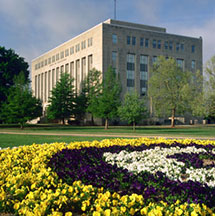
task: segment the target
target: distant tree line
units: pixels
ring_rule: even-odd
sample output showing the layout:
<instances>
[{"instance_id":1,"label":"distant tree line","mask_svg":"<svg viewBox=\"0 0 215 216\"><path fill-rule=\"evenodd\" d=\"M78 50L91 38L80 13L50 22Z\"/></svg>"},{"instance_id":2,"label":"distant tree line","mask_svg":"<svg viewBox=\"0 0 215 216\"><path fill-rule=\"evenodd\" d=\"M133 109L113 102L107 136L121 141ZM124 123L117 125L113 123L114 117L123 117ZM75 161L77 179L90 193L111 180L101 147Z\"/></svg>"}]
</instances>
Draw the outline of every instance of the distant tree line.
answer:
<instances>
[{"instance_id":1,"label":"distant tree line","mask_svg":"<svg viewBox=\"0 0 215 216\"><path fill-rule=\"evenodd\" d=\"M85 117L86 113L90 113L92 125L94 122L94 118L97 117L105 120L105 129L108 129L109 121L118 118L133 125L135 131L136 124L150 115L146 105L150 100L153 112L150 114L157 117L171 117L171 126L175 127L175 118L178 116L184 116L187 111L194 116L199 116L204 117L210 120L215 120L215 55L206 64L205 71L208 79L204 80L200 72L193 73L189 71L182 71L173 58L166 59L163 57L159 57L157 62L153 66L150 71L150 78L148 84L147 96L141 98L137 92L127 92L122 99L120 77L111 67L103 74L95 69L91 70L81 84L79 94L75 89L74 84L74 80L68 73L63 73L53 89L49 98L49 104L46 113L48 119L60 120L64 125L66 119L73 118L80 121ZM38 117L42 116L42 102L33 96L30 86L28 64L11 49L7 50L3 47L0 47L0 121L3 123L19 123L22 129L26 122Z\"/></svg>"}]
</instances>

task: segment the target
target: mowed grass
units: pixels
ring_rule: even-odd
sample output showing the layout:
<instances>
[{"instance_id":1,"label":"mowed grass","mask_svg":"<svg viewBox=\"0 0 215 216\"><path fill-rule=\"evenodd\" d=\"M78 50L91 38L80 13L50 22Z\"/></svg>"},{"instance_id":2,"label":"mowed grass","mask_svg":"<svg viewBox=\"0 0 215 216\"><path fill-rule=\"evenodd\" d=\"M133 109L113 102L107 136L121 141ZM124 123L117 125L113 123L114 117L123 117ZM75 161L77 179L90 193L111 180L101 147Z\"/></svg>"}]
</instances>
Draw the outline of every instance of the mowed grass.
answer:
<instances>
[{"instance_id":1,"label":"mowed grass","mask_svg":"<svg viewBox=\"0 0 215 216\"><path fill-rule=\"evenodd\" d=\"M159 137L159 136L175 138L189 138L196 139L201 138L205 139L210 138L212 139L215 138L215 125L198 125L176 126L176 128L170 128L170 126L137 126L135 133L132 129L132 127L124 126L110 126L109 130L104 130L104 127L100 126L96 126L92 127L88 126L78 126L46 125L29 125L22 130L15 126L7 125L0 125L0 148L8 147L24 145L29 145L33 143L40 143L64 142L68 143L74 141L84 141L101 140L107 138L114 138L119 137L126 138L126 137L130 138L133 136L142 136ZM17 133L22 133L20 134L1 134L1 132L8 133L6 132Z\"/></svg>"}]
</instances>

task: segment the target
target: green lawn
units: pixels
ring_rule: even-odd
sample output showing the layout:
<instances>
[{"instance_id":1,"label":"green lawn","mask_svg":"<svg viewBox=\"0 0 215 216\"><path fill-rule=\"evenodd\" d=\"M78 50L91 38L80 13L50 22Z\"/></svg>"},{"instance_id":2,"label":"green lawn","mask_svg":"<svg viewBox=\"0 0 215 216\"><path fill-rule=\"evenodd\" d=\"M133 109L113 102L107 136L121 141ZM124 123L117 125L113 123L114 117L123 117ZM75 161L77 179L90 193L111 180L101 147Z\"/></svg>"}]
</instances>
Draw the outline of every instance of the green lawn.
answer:
<instances>
[{"instance_id":1,"label":"green lawn","mask_svg":"<svg viewBox=\"0 0 215 216\"><path fill-rule=\"evenodd\" d=\"M23 145L29 145L33 143L41 143L48 142L46 143L57 142L63 142L82 141L89 140L87 141L97 140L101 140L107 138L121 137L138 136L158 136L182 138L211 138L215 138L215 125L210 125L178 126L175 128L171 128L168 126L142 126L138 127L134 133L131 127L121 126L111 126L109 130L104 130L104 127L99 126L97 127L91 127L87 126L83 127L73 126L49 125L34 125L28 126L23 130L13 126L6 126L0 125L0 133L3 132L24 133L20 135L16 134L0 134L0 147L16 146ZM73 134L78 134L78 136L73 136ZM35 135L37 134L46 134L44 135ZM98 137L102 135L104 137Z\"/></svg>"}]
</instances>

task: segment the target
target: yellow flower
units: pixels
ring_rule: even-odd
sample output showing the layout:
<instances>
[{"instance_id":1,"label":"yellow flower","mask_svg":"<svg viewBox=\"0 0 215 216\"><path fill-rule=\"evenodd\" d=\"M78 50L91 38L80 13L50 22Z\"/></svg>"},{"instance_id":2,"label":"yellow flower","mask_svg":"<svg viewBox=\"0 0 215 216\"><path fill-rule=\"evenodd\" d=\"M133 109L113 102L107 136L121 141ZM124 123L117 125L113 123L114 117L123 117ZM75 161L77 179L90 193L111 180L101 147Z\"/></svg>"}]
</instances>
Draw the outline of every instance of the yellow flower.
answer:
<instances>
[{"instance_id":1,"label":"yellow flower","mask_svg":"<svg viewBox=\"0 0 215 216\"><path fill-rule=\"evenodd\" d=\"M110 216L111 214L111 210L110 209L106 209L104 213L105 216Z\"/></svg>"},{"instance_id":2,"label":"yellow flower","mask_svg":"<svg viewBox=\"0 0 215 216\"><path fill-rule=\"evenodd\" d=\"M129 212L130 212L131 215L134 215L135 213L135 212L134 208L131 208Z\"/></svg>"},{"instance_id":3,"label":"yellow flower","mask_svg":"<svg viewBox=\"0 0 215 216\"><path fill-rule=\"evenodd\" d=\"M67 212L66 211L65 216L72 216L72 212Z\"/></svg>"},{"instance_id":4,"label":"yellow flower","mask_svg":"<svg viewBox=\"0 0 215 216\"><path fill-rule=\"evenodd\" d=\"M191 212L191 216L198 216L198 215L195 210Z\"/></svg>"},{"instance_id":5,"label":"yellow flower","mask_svg":"<svg viewBox=\"0 0 215 216\"><path fill-rule=\"evenodd\" d=\"M93 216L101 216L100 212L94 211L93 214Z\"/></svg>"},{"instance_id":6,"label":"yellow flower","mask_svg":"<svg viewBox=\"0 0 215 216\"><path fill-rule=\"evenodd\" d=\"M140 212L142 216L143 215L147 215L148 209L149 208L146 207L142 208Z\"/></svg>"},{"instance_id":7,"label":"yellow flower","mask_svg":"<svg viewBox=\"0 0 215 216\"><path fill-rule=\"evenodd\" d=\"M126 207L123 206L122 205L120 209L122 213L125 213L126 211Z\"/></svg>"},{"instance_id":8,"label":"yellow flower","mask_svg":"<svg viewBox=\"0 0 215 216\"><path fill-rule=\"evenodd\" d=\"M18 210L20 205L18 204L20 203L15 203L14 205L14 209L17 210Z\"/></svg>"}]
</instances>

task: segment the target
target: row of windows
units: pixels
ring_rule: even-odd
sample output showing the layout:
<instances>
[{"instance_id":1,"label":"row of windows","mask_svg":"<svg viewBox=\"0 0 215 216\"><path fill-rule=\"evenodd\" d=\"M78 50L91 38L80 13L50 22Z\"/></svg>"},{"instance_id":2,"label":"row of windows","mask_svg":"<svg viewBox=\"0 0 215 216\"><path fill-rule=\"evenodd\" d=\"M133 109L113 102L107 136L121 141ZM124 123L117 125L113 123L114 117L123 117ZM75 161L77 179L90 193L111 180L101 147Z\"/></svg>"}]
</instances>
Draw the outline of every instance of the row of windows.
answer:
<instances>
[{"instance_id":1,"label":"row of windows","mask_svg":"<svg viewBox=\"0 0 215 216\"><path fill-rule=\"evenodd\" d=\"M75 77L75 83L74 83L76 90L76 92L79 92L80 88L81 81L85 79L87 71L86 62L87 61L86 57L81 58L83 59L78 59L76 60L61 66L40 74L35 76L35 87L34 91L36 97L41 99L43 102L47 102L49 97L52 90L55 86L60 77L61 74L65 72L70 73L70 77ZM88 71L92 69L93 67L93 56L89 54L88 59Z\"/></svg>"},{"instance_id":2,"label":"row of windows","mask_svg":"<svg viewBox=\"0 0 215 216\"><path fill-rule=\"evenodd\" d=\"M151 42L153 48L161 49L163 44L163 46L165 50L173 50L173 41L164 41L162 44L162 41L160 40L153 39ZM150 44L150 40L148 38L140 37L139 44L141 47L145 47L148 48ZM127 35L126 40L127 45L131 45L135 46L137 41L135 36L128 36ZM184 51L184 43L180 42L176 42L175 45L175 49L177 52L182 51ZM113 44L117 44L118 39L116 34L112 34L112 42ZM194 53L195 51L195 45L192 45L191 48L191 52Z\"/></svg>"},{"instance_id":3,"label":"row of windows","mask_svg":"<svg viewBox=\"0 0 215 216\"><path fill-rule=\"evenodd\" d=\"M87 43L86 40L82 41L80 45L80 43L75 45L75 47L73 46L69 48L64 51L60 51L62 52L55 54L57 55L54 55L43 61L42 61L39 63L35 65L35 70L36 70L42 67L64 58L65 57L69 56L70 55L74 54L74 50L75 52L79 52L81 48L81 50L82 50L86 48L87 45L89 47L93 45L93 38L91 37L92 38L88 38Z\"/></svg>"}]
</instances>

